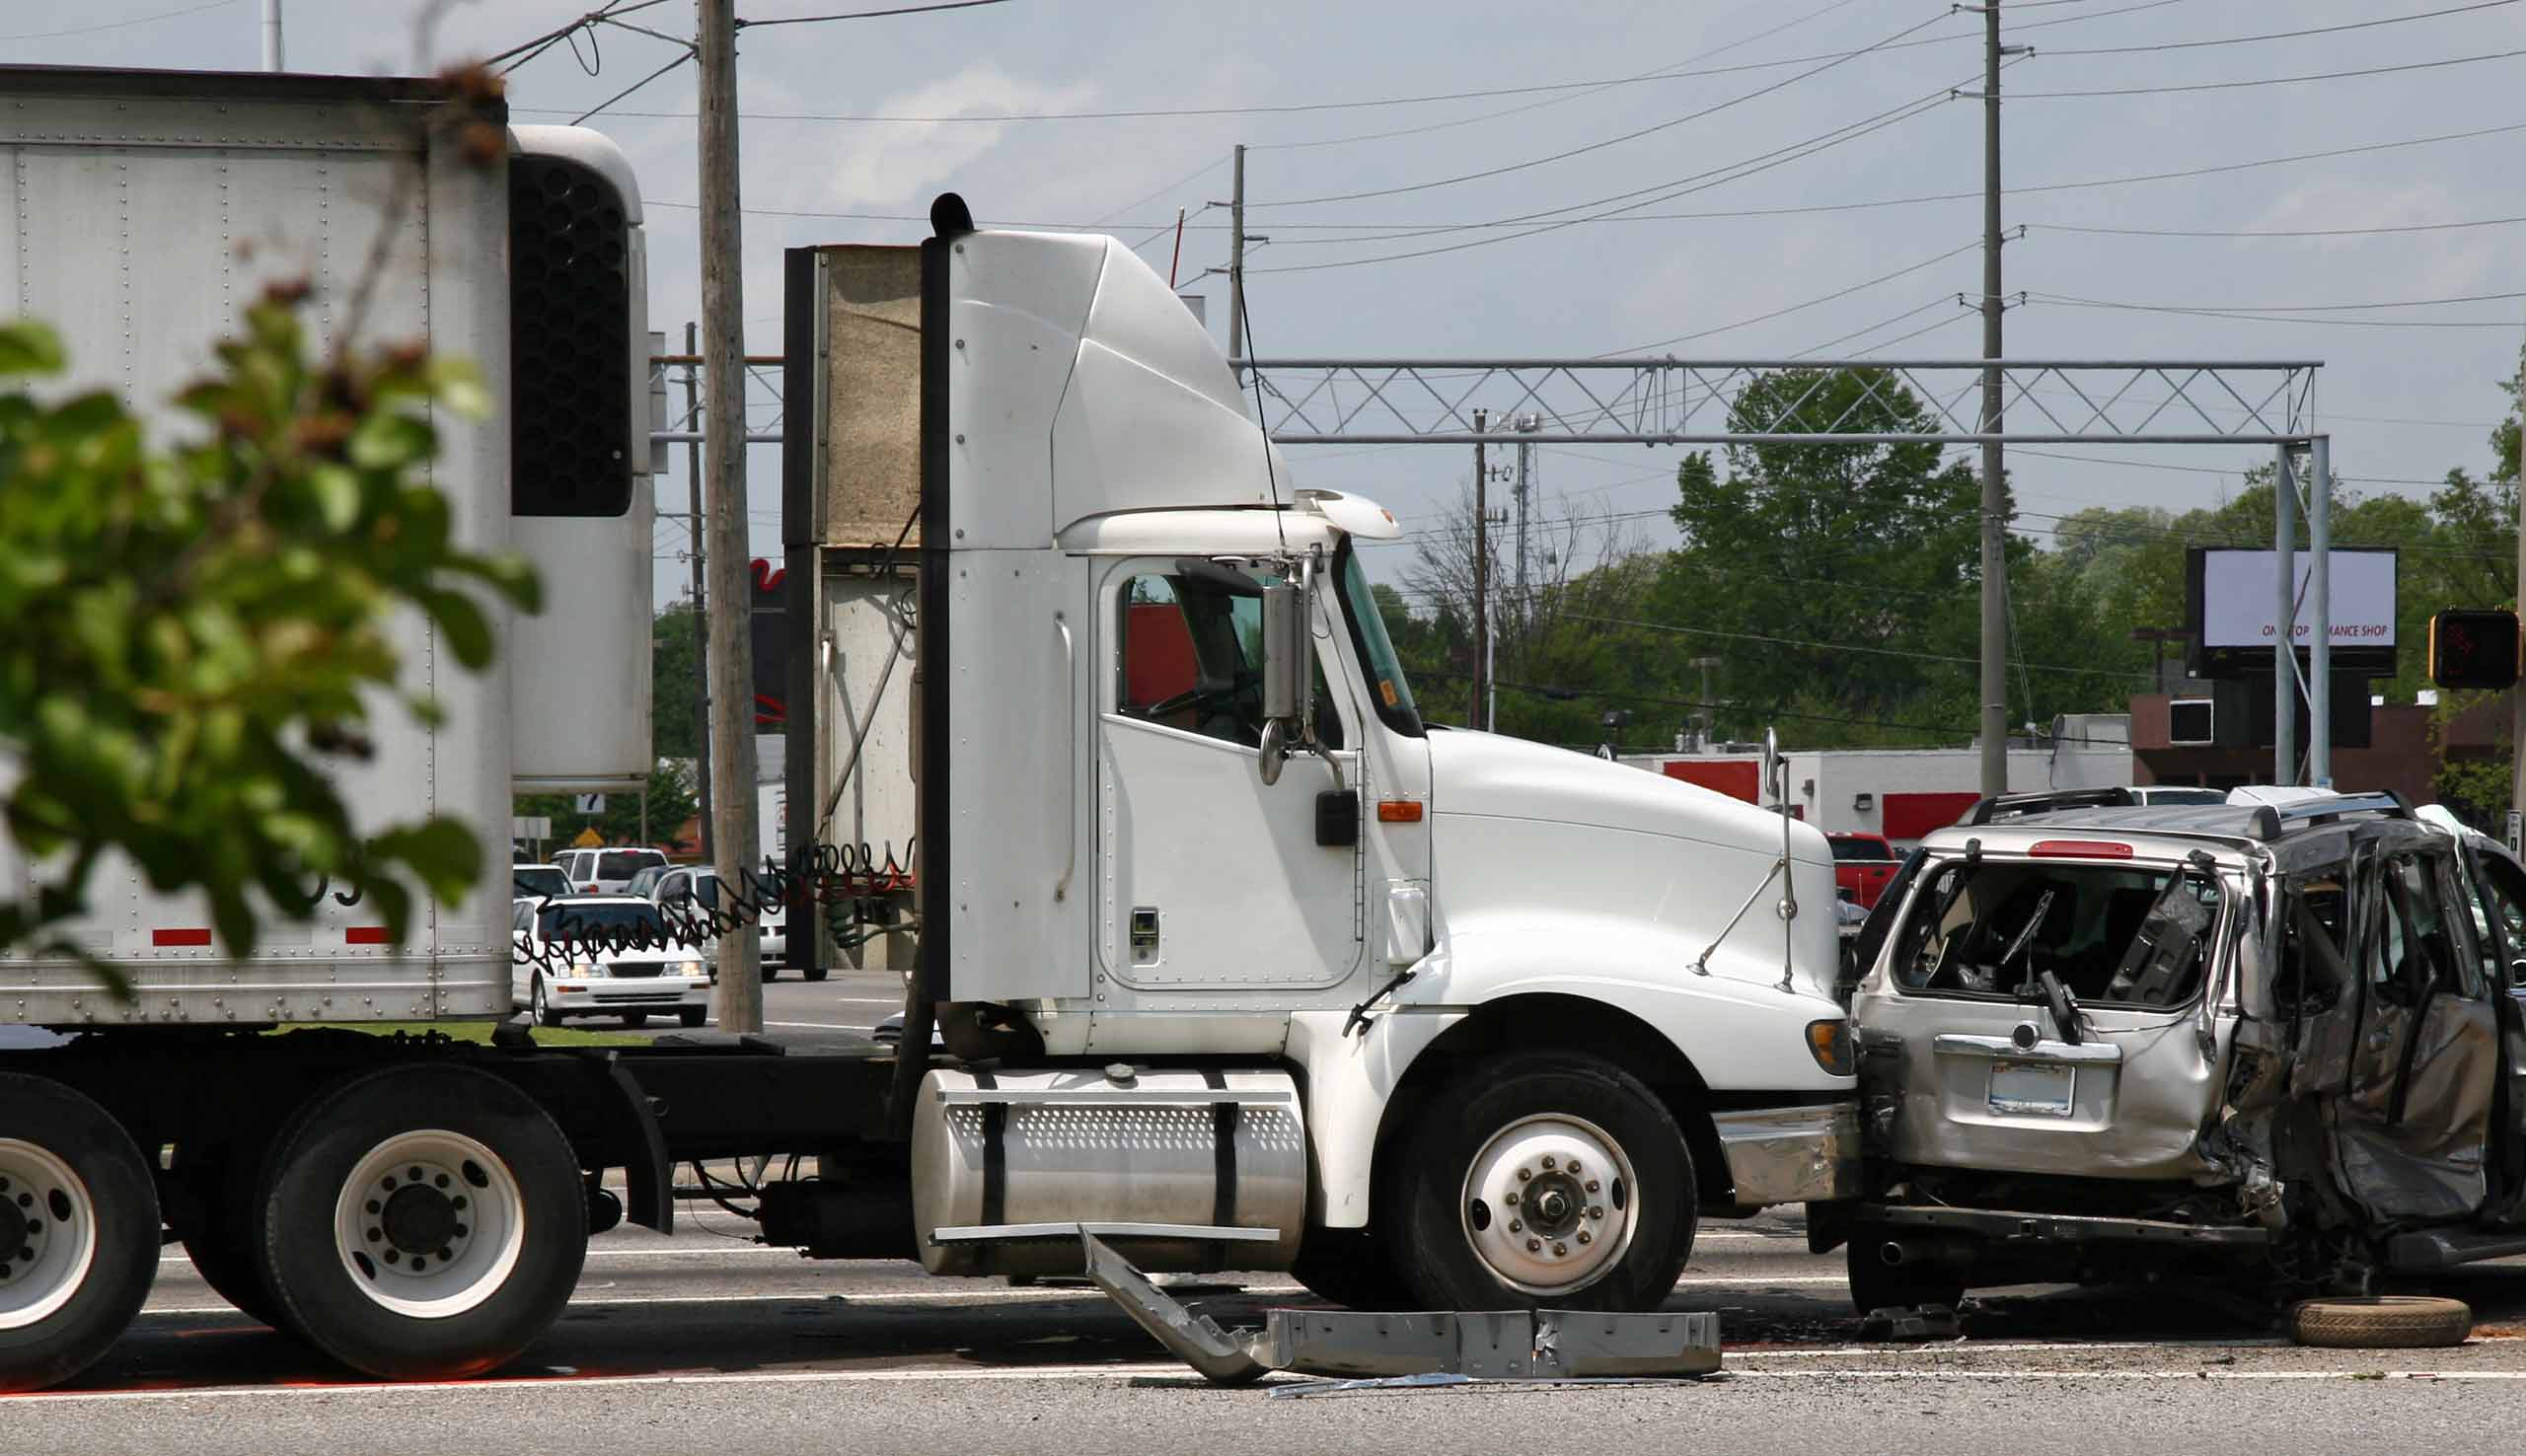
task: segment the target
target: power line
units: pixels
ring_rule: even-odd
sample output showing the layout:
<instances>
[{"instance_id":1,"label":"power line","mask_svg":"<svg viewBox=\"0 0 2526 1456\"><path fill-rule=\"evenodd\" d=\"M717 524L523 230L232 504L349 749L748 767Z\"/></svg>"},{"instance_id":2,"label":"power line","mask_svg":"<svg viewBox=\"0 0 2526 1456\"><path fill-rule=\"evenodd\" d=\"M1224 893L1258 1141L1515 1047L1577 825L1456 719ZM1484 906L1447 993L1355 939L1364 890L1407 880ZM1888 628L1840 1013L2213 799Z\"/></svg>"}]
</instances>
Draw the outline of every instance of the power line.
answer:
<instances>
[{"instance_id":1,"label":"power line","mask_svg":"<svg viewBox=\"0 0 2526 1456\"><path fill-rule=\"evenodd\" d=\"M1407 185L1274 201L1248 202L1248 207L1288 208L1413 193L1506 175L1562 161L1671 129L1773 93L1827 71L1948 18L1942 13L1899 30L1880 41L1747 93L1649 126L1537 158Z\"/></svg>"},{"instance_id":2,"label":"power line","mask_svg":"<svg viewBox=\"0 0 2526 1456\"><path fill-rule=\"evenodd\" d=\"M688 49L684 54L678 55L606 101L580 114L571 124L580 124L609 108L613 103L631 95L677 68L696 59L699 51Z\"/></svg>"},{"instance_id":3,"label":"power line","mask_svg":"<svg viewBox=\"0 0 2526 1456\"><path fill-rule=\"evenodd\" d=\"M2338 34L2505 7L2519 0L2480 0L2476 3L2427 12L2300 30L2200 40L2156 42L2133 45L2048 49L2043 52L2045 56L2073 56L2140 53L2202 48Z\"/></svg>"},{"instance_id":4,"label":"power line","mask_svg":"<svg viewBox=\"0 0 2526 1456\"><path fill-rule=\"evenodd\" d=\"M2166 306L2087 299L2037 292L2032 297L2056 306L2274 324L2392 328L2474 328L2516 329L2516 320L2476 321L2468 320L2389 320L2301 317L2281 311L2254 312L2222 308ZM2526 294L2510 293L2486 298L2519 298ZM2310 306L2298 313L2316 313L2324 306ZM2376 306L2333 306L2344 308Z\"/></svg>"},{"instance_id":5,"label":"power line","mask_svg":"<svg viewBox=\"0 0 2526 1456\"><path fill-rule=\"evenodd\" d=\"M2012 92L2011 100L2100 98L2209 92L2366 77L2444 68L2526 56L2526 48L2498 52L2455 57L2436 60L2330 72L2228 81L2137 87Z\"/></svg>"},{"instance_id":6,"label":"power line","mask_svg":"<svg viewBox=\"0 0 2526 1456\"><path fill-rule=\"evenodd\" d=\"M2445 222L2347 228L2252 230L2172 229L2040 223L2020 225L2035 230L2103 235L2203 238L2319 238L2367 236L2447 231L2526 223L2526 215Z\"/></svg>"},{"instance_id":7,"label":"power line","mask_svg":"<svg viewBox=\"0 0 2526 1456\"><path fill-rule=\"evenodd\" d=\"M1639 353L1700 338L1772 320L1849 295L1921 270L1981 246L1979 238L1968 243L1899 268L1828 293L1746 319L1634 346L1607 351L1610 355ZM1905 318L1922 311L1916 309L1897 318Z\"/></svg>"},{"instance_id":8,"label":"power line","mask_svg":"<svg viewBox=\"0 0 2526 1456\"><path fill-rule=\"evenodd\" d=\"M967 9L1008 3L1008 0L931 0L933 2L879 10L759 20L737 19L734 24L740 31L750 28L858 20Z\"/></svg>"},{"instance_id":9,"label":"power line","mask_svg":"<svg viewBox=\"0 0 2526 1456\"><path fill-rule=\"evenodd\" d=\"M216 9L233 4L238 0L206 0L206 2L173 10L117 21L65 29L0 36L0 40L21 40L72 36L129 28Z\"/></svg>"}]
</instances>

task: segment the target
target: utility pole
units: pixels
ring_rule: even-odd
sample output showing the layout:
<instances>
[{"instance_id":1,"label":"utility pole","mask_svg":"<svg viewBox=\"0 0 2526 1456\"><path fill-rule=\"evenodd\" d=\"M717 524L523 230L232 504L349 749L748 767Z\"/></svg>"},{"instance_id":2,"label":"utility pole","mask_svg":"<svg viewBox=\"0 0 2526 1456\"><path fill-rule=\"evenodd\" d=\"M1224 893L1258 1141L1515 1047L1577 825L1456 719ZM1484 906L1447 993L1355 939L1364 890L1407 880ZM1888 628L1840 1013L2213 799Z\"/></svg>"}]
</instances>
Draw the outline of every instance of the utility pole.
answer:
<instances>
[{"instance_id":1,"label":"utility pole","mask_svg":"<svg viewBox=\"0 0 2526 1456\"><path fill-rule=\"evenodd\" d=\"M2317 434L2311 442L2308 467L2309 595L2313 611L2307 679L2310 726L2307 750L2307 784L2323 790L2334 786L2330 754L2331 708L2330 635L2331 627L2329 556L2331 540L2329 436Z\"/></svg>"},{"instance_id":2,"label":"utility pole","mask_svg":"<svg viewBox=\"0 0 2526 1456\"><path fill-rule=\"evenodd\" d=\"M261 17L260 21L262 71L279 72L285 69L283 53L282 0L261 0Z\"/></svg>"},{"instance_id":3,"label":"utility pole","mask_svg":"<svg viewBox=\"0 0 2526 1456\"><path fill-rule=\"evenodd\" d=\"M1531 483L1531 444L1522 439L1518 446L1516 482L1514 493L1516 508L1516 563L1515 580L1517 611L1515 641L1519 644L1518 661L1523 668L1524 647L1528 639L1527 628L1533 611L1529 572L1529 503ZM1529 413L1519 418L1515 426L1521 433L1529 434L1540 428L1540 415Z\"/></svg>"},{"instance_id":4,"label":"utility pole","mask_svg":"<svg viewBox=\"0 0 2526 1456\"><path fill-rule=\"evenodd\" d=\"M2006 511L2003 449L1988 441L1981 446L1980 646L1979 650L1980 731L1980 791L1987 796L2008 791L2006 662ZM2000 0L1990 0L1979 9L1985 18L1984 165L1983 370L1980 433L1994 436L2002 430L2003 384L2002 272L2000 67L2002 56Z\"/></svg>"},{"instance_id":5,"label":"utility pole","mask_svg":"<svg viewBox=\"0 0 2526 1456\"><path fill-rule=\"evenodd\" d=\"M1487 447L1481 438L1487 425L1487 411L1477 408L1472 415L1476 434L1474 487L1475 519L1473 541L1472 597L1475 643L1471 695L1468 711L1474 727L1487 731L1491 726L1484 704L1489 683L1490 631L1487 603L1488 579Z\"/></svg>"},{"instance_id":6,"label":"utility pole","mask_svg":"<svg viewBox=\"0 0 2526 1456\"><path fill-rule=\"evenodd\" d=\"M2293 627L2296 615L2294 548L2296 535L2294 466L2291 448L2284 443L2275 449L2274 503L2274 546L2276 580L2276 600L2273 659L2275 719L2274 724L2274 785L2288 786L2296 783L2295 713L2298 699Z\"/></svg>"},{"instance_id":7,"label":"utility pole","mask_svg":"<svg viewBox=\"0 0 2526 1456\"><path fill-rule=\"evenodd\" d=\"M734 0L696 0L700 80L699 148L704 358L708 403L703 432L708 477L706 570L714 610L707 617L711 773L716 834L713 859L724 898L744 889L758 865L757 764L747 565L746 419ZM717 939L718 1026L722 1031L760 1033L763 1019L759 936L742 932Z\"/></svg>"},{"instance_id":8,"label":"utility pole","mask_svg":"<svg viewBox=\"0 0 2526 1456\"><path fill-rule=\"evenodd\" d=\"M2518 379L2519 459L2516 474L2519 483L2516 554L2517 575L2514 585L2517 608L2526 613L2526 348L2521 349ZM2526 813L2526 681L2511 690L2512 794L2512 822ZM2506 836L2513 849L2517 845L2517 835Z\"/></svg>"},{"instance_id":9,"label":"utility pole","mask_svg":"<svg viewBox=\"0 0 2526 1456\"><path fill-rule=\"evenodd\" d=\"M687 527L692 546L690 564L694 640L694 667L696 682L697 777L701 855L706 862L713 862L714 834L712 820L710 703L707 643L708 621L705 584L705 533L702 486L703 457L698 439L687 443L688 499ZM685 365L685 398L689 430L701 416L698 389L698 366L690 362ZM697 324L687 322L684 352L690 360L698 355Z\"/></svg>"},{"instance_id":10,"label":"utility pole","mask_svg":"<svg viewBox=\"0 0 2526 1456\"><path fill-rule=\"evenodd\" d=\"M1233 155L1230 255L1228 268L1229 296L1229 356L1231 360L1242 360L1244 352L1244 289L1242 268L1245 241L1244 211L1245 201L1245 144L1235 144ZM1238 379L1242 384L1240 368Z\"/></svg>"}]
</instances>

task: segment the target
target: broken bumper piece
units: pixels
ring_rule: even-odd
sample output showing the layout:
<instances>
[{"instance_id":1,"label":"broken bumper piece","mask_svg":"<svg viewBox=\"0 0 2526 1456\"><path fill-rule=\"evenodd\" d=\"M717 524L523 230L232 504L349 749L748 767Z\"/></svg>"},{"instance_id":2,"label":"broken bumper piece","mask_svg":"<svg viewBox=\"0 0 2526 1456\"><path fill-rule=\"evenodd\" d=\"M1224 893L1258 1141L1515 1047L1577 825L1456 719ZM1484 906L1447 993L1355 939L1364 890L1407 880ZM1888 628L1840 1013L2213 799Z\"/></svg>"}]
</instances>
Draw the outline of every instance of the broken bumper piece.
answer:
<instances>
[{"instance_id":1,"label":"broken bumper piece","mask_svg":"<svg viewBox=\"0 0 2526 1456\"><path fill-rule=\"evenodd\" d=\"M1622 1314L1567 1310L1390 1313L1274 1309L1261 1331L1228 1331L1177 1302L1092 1234L1081 1232L1088 1276L1155 1339L1215 1384L1243 1384L1281 1370L1323 1376L1373 1378L1444 1374L1475 1379L1532 1380L1695 1377L1717 1372L1722 1362L1716 1313Z\"/></svg>"}]
</instances>

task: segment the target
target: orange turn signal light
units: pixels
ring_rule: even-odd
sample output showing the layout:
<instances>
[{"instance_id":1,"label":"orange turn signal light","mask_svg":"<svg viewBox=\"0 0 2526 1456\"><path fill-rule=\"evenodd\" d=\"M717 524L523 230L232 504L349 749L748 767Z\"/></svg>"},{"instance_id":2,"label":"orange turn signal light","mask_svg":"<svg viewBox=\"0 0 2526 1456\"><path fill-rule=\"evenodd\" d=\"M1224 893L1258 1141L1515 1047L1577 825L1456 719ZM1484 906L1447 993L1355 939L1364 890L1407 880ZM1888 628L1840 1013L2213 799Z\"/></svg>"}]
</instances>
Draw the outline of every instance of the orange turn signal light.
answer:
<instances>
[{"instance_id":1,"label":"orange turn signal light","mask_svg":"<svg viewBox=\"0 0 2526 1456\"><path fill-rule=\"evenodd\" d=\"M1381 823L1421 823L1424 816L1424 803L1413 800L1384 800L1377 804L1377 820Z\"/></svg>"},{"instance_id":2,"label":"orange turn signal light","mask_svg":"<svg viewBox=\"0 0 2526 1456\"><path fill-rule=\"evenodd\" d=\"M1808 1047L1817 1064L1830 1076L1851 1076L1855 1069L1854 1050L1848 1021L1841 1019L1812 1021L1805 1029Z\"/></svg>"}]
</instances>

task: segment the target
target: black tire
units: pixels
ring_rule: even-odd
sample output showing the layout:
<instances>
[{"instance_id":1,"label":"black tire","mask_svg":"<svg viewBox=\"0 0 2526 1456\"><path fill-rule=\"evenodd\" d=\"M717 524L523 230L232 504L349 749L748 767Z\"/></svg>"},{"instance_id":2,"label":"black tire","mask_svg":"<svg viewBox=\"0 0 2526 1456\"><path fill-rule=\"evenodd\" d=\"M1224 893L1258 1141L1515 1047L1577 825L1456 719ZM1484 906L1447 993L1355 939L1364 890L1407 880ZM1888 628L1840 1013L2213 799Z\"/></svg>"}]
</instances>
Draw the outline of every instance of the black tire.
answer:
<instances>
[{"instance_id":1,"label":"black tire","mask_svg":"<svg viewBox=\"0 0 2526 1456\"><path fill-rule=\"evenodd\" d=\"M1880 1308L1942 1305L1953 1309L1962 1301L1967 1285L1961 1274L1945 1266L1930 1264L1888 1265L1882 1256L1887 1237L1883 1229L1854 1228L1845 1250L1849 1293L1855 1312L1864 1317Z\"/></svg>"},{"instance_id":2,"label":"black tire","mask_svg":"<svg viewBox=\"0 0 2526 1456\"><path fill-rule=\"evenodd\" d=\"M74 1376L103 1354L129 1324L145 1300L156 1273L161 1222L151 1168L124 1129L85 1095L43 1077L0 1072L0 1174L6 1177L0 1238L20 1277L0 1289L0 1310L31 1314L39 1299L50 1310L15 1328L0 1329L0 1391L39 1390ZM82 1270L72 1253L83 1237L93 1250Z\"/></svg>"},{"instance_id":3,"label":"black tire","mask_svg":"<svg viewBox=\"0 0 2526 1456\"><path fill-rule=\"evenodd\" d=\"M1331 1229L1311 1226L1305 1231L1300 1253L1290 1272L1294 1278L1310 1292L1329 1302L1357 1310L1387 1311L1415 1309L1419 1305L1395 1265L1370 1229Z\"/></svg>"},{"instance_id":4,"label":"black tire","mask_svg":"<svg viewBox=\"0 0 2526 1456\"><path fill-rule=\"evenodd\" d=\"M706 1024L708 1009L705 1007L679 1008L678 1016L681 1025L686 1028L701 1028Z\"/></svg>"},{"instance_id":5,"label":"black tire","mask_svg":"<svg viewBox=\"0 0 2526 1456\"><path fill-rule=\"evenodd\" d=\"M2391 1296L2334 1297L2301 1301L2288 1311L2288 1328L2293 1341L2301 1346L2345 1348L2446 1347L2464 1344L2472 1332L2475 1316L2467 1303L2448 1297Z\"/></svg>"},{"instance_id":6,"label":"black tire","mask_svg":"<svg viewBox=\"0 0 2526 1456\"><path fill-rule=\"evenodd\" d=\"M623 1013L623 1020L627 1028L637 1029L645 1027L649 1019L649 1012L634 1010Z\"/></svg>"},{"instance_id":7,"label":"black tire","mask_svg":"<svg viewBox=\"0 0 2526 1456\"><path fill-rule=\"evenodd\" d=\"M164 1213L199 1275L213 1292L255 1320L285 1331L288 1327L277 1300L259 1274L252 1252L259 1241L256 1199L267 1137L247 1143L178 1147L174 1177L182 1186L182 1197L170 1202Z\"/></svg>"},{"instance_id":8,"label":"black tire","mask_svg":"<svg viewBox=\"0 0 2526 1456\"><path fill-rule=\"evenodd\" d=\"M533 1018L538 1024L550 1028L557 1028L563 1025L564 1014L551 1003L544 979L539 972L532 982L530 1007Z\"/></svg>"},{"instance_id":9,"label":"black tire","mask_svg":"<svg viewBox=\"0 0 2526 1456\"><path fill-rule=\"evenodd\" d=\"M467 1067L407 1065L355 1078L311 1101L282 1132L262 1184L269 1216L257 1264L296 1328L331 1357L370 1375L394 1380L478 1375L510 1361L552 1324L574 1289L585 1259L588 1221L583 1173L568 1141L542 1108L507 1082ZM367 1191L366 1208L348 1196Z\"/></svg>"},{"instance_id":10,"label":"black tire","mask_svg":"<svg viewBox=\"0 0 2526 1456\"><path fill-rule=\"evenodd\" d=\"M1654 1091L1610 1061L1574 1054L1509 1056L1477 1066L1432 1100L1419 1132L1401 1144L1383 1220L1384 1242L1421 1308L1469 1310L1545 1307L1617 1310L1656 1310L1670 1296L1689 1254L1699 1213L1692 1164L1681 1131ZM1617 1155L1611 1167L1582 1169L1575 1178L1560 1160L1545 1166L1541 1153L1508 1156L1519 1148L1582 1145L1591 1142ZM1522 1222L1536 1215L1532 1233L1510 1234L1504 1218ZM1535 1279L1513 1278L1501 1266L1532 1270ZM1524 1185L1513 1180L1512 1164L1536 1176ZM1608 1235L1611 1251L1594 1247L1597 1231ZM1537 1239L1537 1251L1524 1251L1525 1238ZM1523 1187L1518 1207L1507 1201Z\"/></svg>"},{"instance_id":11,"label":"black tire","mask_svg":"<svg viewBox=\"0 0 2526 1456\"><path fill-rule=\"evenodd\" d=\"M801 969L802 980L808 983L821 983L827 979L828 968L822 965L816 965Z\"/></svg>"}]
</instances>

